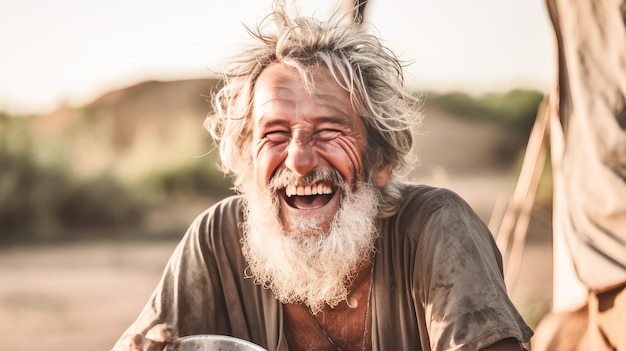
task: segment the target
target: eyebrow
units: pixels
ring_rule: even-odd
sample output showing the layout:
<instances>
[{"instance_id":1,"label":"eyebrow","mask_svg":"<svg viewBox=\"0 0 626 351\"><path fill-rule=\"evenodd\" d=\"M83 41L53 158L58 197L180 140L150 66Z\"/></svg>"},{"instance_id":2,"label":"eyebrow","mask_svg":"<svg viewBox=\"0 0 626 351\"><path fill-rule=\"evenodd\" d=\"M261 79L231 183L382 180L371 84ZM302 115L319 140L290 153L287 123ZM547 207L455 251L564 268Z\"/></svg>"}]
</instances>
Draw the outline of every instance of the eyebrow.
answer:
<instances>
[{"instance_id":1,"label":"eyebrow","mask_svg":"<svg viewBox=\"0 0 626 351\"><path fill-rule=\"evenodd\" d=\"M342 125L348 127L352 127L352 124L349 117L347 116L321 116L316 118L316 121L323 123L327 123L334 124Z\"/></svg>"},{"instance_id":2,"label":"eyebrow","mask_svg":"<svg viewBox=\"0 0 626 351\"><path fill-rule=\"evenodd\" d=\"M348 127L353 127L353 124L348 116L334 115L329 115L327 116L322 116L314 117L315 123L326 123L340 125ZM278 117L274 115L270 114L263 114L258 120L258 125L265 127L269 127L277 125L289 124L290 120L289 118Z\"/></svg>"},{"instance_id":3,"label":"eyebrow","mask_svg":"<svg viewBox=\"0 0 626 351\"><path fill-rule=\"evenodd\" d=\"M283 125L288 124L288 119L284 118L277 117L270 115L264 114L258 119L257 124L258 125L264 128L267 128L279 125Z\"/></svg>"}]
</instances>

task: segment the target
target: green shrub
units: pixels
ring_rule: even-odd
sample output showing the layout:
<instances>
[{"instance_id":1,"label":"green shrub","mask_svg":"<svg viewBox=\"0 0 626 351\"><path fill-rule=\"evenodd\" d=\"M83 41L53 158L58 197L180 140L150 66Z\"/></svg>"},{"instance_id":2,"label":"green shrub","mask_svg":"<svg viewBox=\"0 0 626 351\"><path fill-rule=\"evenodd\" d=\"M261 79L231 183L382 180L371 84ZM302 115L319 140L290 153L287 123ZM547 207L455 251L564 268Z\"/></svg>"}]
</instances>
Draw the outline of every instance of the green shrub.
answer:
<instances>
[{"instance_id":1,"label":"green shrub","mask_svg":"<svg viewBox=\"0 0 626 351\"><path fill-rule=\"evenodd\" d=\"M144 189L150 193L157 194L164 197L185 196L197 196L218 199L233 194L232 187L232 182L205 159L201 159L178 168L152 173L145 181Z\"/></svg>"},{"instance_id":2,"label":"green shrub","mask_svg":"<svg viewBox=\"0 0 626 351\"><path fill-rule=\"evenodd\" d=\"M57 231L51 218L45 210L54 199L58 193L66 184L65 178L58 172L51 170L44 176L27 155L10 154L3 152L0 155L0 198L0 241L13 241L34 240L37 232L44 231L48 233Z\"/></svg>"},{"instance_id":3,"label":"green shrub","mask_svg":"<svg viewBox=\"0 0 626 351\"><path fill-rule=\"evenodd\" d=\"M9 153L0 148L0 225L0 242L53 241L98 236L113 236L122 228L128 229L137 228L141 225L148 208L146 202L139 199L121 185L110 178L103 177L85 180L79 180L57 168L37 165L27 153Z\"/></svg>"},{"instance_id":4,"label":"green shrub","mask_svg":"<svg viewBox=\"0 0 626 351\"><path fill-rule=\"evenodd\" d=\"M72 183L60 197L54 209L54 214L64 228L72 228L76 230L103 229L113 232L118 229L139 226L148 208L147 204L131 194L129 190L123 187L112 178L103 176L96 178Z\"/></svg>"}]
</instances>

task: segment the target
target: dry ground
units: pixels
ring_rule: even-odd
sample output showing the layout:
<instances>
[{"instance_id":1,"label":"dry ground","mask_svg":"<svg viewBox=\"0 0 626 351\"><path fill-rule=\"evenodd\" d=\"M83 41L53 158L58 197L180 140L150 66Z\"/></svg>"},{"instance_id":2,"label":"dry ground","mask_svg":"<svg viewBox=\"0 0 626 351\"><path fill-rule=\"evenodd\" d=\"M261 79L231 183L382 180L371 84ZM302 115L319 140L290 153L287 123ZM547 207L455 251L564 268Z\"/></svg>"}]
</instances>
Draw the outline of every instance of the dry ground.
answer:
<instances>
[{"instance_id":1,"label":"dry ground","mask_svg":"<svg viewBox=\"0 0 626 351\"><path fill-rule=\"evenodd\" d=\"M165 263L175 243L128 244L110 243L92 243L88 244L74 244L55 247L9 248L0 250L0 336L3 345L0 349L16 351L37 350L108 350L116 338L133 319L145 302L158 279Z\"/></svg>"}]
</instances>

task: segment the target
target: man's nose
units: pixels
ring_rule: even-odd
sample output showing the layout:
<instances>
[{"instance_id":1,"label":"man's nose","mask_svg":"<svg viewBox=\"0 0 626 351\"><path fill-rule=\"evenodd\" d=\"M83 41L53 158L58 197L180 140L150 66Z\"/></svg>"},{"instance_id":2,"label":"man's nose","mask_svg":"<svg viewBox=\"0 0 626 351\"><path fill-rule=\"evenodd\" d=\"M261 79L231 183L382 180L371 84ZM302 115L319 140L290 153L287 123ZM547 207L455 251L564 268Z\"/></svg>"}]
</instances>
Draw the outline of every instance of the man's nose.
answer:
<instances>
[{"instance_id":1,"label":"man's nose","mask_svg":"<svg viewBox=\"0 0 626 351\"><path fill-rule=\"evenodd\" d=\"M319 157L315 151L311 141L293 138L291 141L287 151L288 151L285 161L285 166L299 176L303 176L307 174L316 167L319 165Z\"/></svg>"}]
</instances>

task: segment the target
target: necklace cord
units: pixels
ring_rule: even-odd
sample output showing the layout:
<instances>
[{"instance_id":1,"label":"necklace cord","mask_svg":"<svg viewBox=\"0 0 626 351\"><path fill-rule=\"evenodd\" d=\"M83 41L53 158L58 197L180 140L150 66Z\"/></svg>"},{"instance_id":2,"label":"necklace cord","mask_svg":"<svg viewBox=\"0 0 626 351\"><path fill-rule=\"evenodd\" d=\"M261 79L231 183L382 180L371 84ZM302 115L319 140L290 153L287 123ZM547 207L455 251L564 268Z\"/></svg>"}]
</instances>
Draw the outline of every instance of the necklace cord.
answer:
<instances>
[{"instance_id":1,"label":"necklace cord","mask_svg":"<svg viewBox=\"0 0 626 351\"><path fill-rule=\"evenodd\" d=\"M368 296L367 300L365 316L364 321L362 347L362 351L366 351L367 341L367 334L370 305L373 287L374 265L372 263L372 268L370 274L370 278ZM318 328L324 335L329 342L339 351L344 351L344 349L337 344L330 336L325 329L320 323L315 315L307 308L314 321Z\"/></svg>"}]
</instances>

